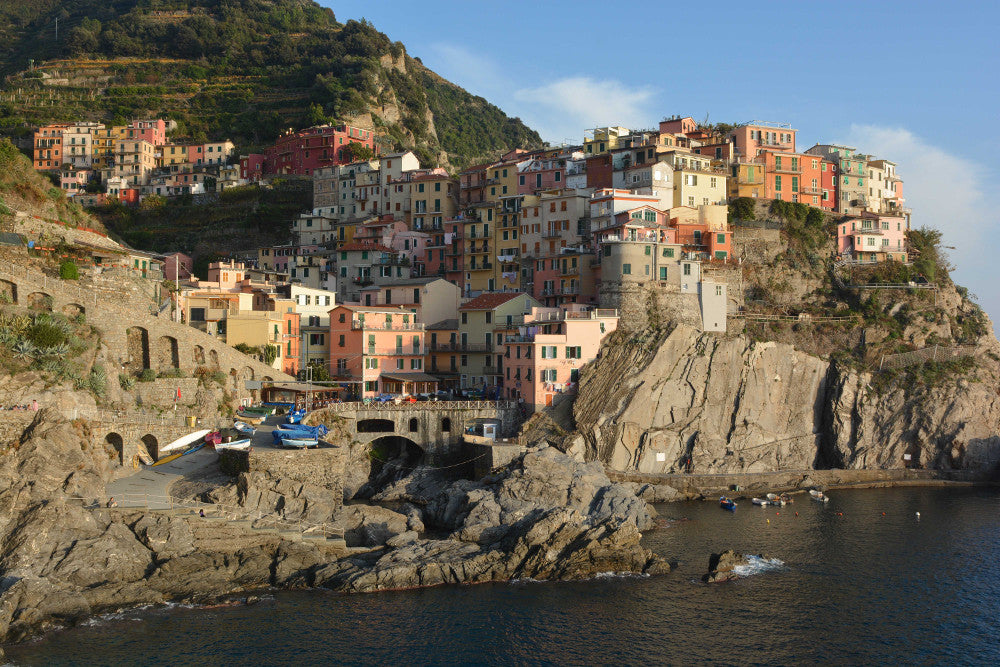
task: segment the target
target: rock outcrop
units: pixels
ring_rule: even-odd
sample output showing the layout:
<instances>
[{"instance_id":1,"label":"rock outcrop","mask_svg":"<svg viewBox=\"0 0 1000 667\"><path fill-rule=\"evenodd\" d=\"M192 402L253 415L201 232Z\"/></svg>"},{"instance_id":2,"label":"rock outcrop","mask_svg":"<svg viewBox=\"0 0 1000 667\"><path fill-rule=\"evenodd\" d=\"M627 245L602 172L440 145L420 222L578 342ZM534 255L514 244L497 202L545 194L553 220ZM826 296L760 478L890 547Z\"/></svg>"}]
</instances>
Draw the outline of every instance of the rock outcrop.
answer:
<instances>
[{"instance_id":1,"label":"rock outcrop","mask_svg":"<svg viewBox=\"0 0 1000 667\"><path fill-rule=\"evenodd\" d=\"M581 452L586 460L600 460L613 469L653 473L682 472L689 457L695 473L756 472L820 468L900 468L905 457L927 467L986 470L1000 461L1000 399L995 388L1000 371L997 340L985 335L974 370L968 376L919 390L899 387L873 388L873 374L849 369L781 342L756 342L743 335L715 336L679 324L670 334L645 346L623 343L606 347L602 357L584 372L574 411L577 432L565 438L560 446L570 452Z\"/></svg>"},{"instance_id":2,"label":"rock outcrop","mask_svg":"<svg viewBox=\"0 0 1000 667\"><path fill-rule=\"evenodd\" d=\"M472 583L526 577L537 579L577 579L603 572L663 572L670 566L640 545L641 530L652 526L653 510L627 487L610 482L599 463L582 464L551 448L528 452L502 472L480 482L444 480L439 474L420 470L382 490L384 498L397 497L395 508L356 504L344 506L334 458L322 469L316 451L311 462L277 460L269 474L252 469L212 494L235 505L242 502L249 515L269 509L286 518L323 521L326 528L343 530L347 547L337 541L309 540L271 530L255 530L250 521L96 507L117 468L102 447L94 447L78 427L43 409L20 437L3 442L0 470L0 641L17 641L58 626L70 625L95 614L137 604L177 601L209 601L270 586L303 587L319 585L345 591L369 591L450 583ZM303 466L315 473L307 481Z\"/></svg>"},{"instance_id":3,"label":"rock outcrop","mask_svg":"<svg viewBox=\"0 0 1000 667\"><path fill-rule=\"evenodd\" d=\"M345 559L316 571L316 584L339 590L361 592L452 583L473 583L521 578L544 579L581 579L605 572L657 573L670 570L667 563L640 545L641 531L652 527L655 511L625 487L611 482L598 463L581 464L551 447L526 453L505 471L477 482L459 481L435 489L426 475L417 475L411 486L398 482L381 497L394 495L422 506L424 524L447 535L447 539L390 539L387 549Z\"/></svg>"}]
</instances>

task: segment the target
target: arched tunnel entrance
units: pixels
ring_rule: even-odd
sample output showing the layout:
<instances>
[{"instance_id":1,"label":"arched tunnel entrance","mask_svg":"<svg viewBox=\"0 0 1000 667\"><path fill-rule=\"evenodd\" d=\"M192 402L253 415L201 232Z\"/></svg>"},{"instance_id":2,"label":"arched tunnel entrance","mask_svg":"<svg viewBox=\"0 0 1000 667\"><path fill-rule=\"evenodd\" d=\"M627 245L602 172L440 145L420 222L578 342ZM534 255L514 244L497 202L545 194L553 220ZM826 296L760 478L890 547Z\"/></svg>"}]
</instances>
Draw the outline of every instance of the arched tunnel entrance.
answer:
<instances>
[{"instance_id":1,"label":"arched tunnel entrance","mask_svg":"<svg viewBox=\"0 0 1000 667\"><path fill-rule=\"evenodd\" d=\"M367 482L355 494L354 498L370 498L390 484L409 475L415 468L425 463L426 452L414 441L402 436L388 435L377 438L370 442L367 448L370 471Z\"/></svg>"}]
</instances>

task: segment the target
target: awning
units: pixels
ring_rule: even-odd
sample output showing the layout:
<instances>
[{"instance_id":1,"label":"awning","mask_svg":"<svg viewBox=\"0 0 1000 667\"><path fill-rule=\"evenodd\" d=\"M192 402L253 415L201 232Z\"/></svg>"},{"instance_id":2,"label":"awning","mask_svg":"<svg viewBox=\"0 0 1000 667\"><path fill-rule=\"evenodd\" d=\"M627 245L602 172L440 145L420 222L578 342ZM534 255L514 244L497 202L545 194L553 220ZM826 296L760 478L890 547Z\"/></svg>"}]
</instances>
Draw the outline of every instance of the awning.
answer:
<instances>
[{"instance_id":1,"label":"awning","mask_svg":"<svg viewBox=\"0 0 1000 667\"><path fill-rule=\"evenodd\" d=\"M307 383L273 383L264 388L264 390L271 390L290 391L300 393L316 393L332 391L341 391L342 387L328 386L315 384L311 385Z\"/></svg>"},{"instance_id":2,"label":"awning","mask_svg":"<svg viewBox=\"0 0 1000 667\"><path fill-rule=\"evenodd\" d=\"M439 382L438 378L430 374L419 372L415 372L411 373L382 373L380 377L384 380L389 380L403 382Z\"/></svg>"}]
</instances>

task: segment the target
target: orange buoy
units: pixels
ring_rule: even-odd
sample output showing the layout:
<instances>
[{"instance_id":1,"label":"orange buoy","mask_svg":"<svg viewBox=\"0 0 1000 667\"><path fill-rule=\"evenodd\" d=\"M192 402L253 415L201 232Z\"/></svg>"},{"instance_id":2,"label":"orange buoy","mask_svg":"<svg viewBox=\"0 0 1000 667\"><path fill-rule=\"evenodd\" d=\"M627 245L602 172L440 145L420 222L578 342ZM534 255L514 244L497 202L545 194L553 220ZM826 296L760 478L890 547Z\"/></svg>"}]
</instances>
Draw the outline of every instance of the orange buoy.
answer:
<instances>
[{"instance_id":1,"label":"orange buoy","mask_svg":"<svg viewBox=\"0 0 1000 667\"><path fill-rule=\"evenodd\" d=\"M800 515L799 514L796 510L795 515L796 517Z\"/></svg>"}]
</instances>

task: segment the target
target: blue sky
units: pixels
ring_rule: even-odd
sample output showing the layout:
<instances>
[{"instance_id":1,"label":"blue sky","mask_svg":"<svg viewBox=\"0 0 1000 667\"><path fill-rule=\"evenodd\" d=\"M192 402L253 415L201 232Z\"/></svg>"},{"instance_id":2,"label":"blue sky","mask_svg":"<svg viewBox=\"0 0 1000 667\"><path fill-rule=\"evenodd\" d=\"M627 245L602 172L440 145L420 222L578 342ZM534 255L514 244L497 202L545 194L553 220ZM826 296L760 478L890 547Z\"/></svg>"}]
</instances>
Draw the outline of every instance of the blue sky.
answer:
<instances>
[{"instance_id":1,"label":"blue sky","mask_svg":"<svg viewBox=\"0 0 1000 667\"><path fill-rule=\"evenodd\" d=\"M995 321L1000 321L1000 290L993 289L995 255L1000 249L1000 199L996 185L1000 170L993 159L1000 147L998 131L1000 44L994 33L1000 21L1000 2L716 2L711 4L651 2L463 2L425 0L419 3L320 0L342 20L366 18L434 71L525 121L548 141L580 143L585 128L611 124L652 128L664 115L681 114L717 122L761 120L790 122L797 130L801 150L821 141L844 143L897 162L914 227L929 225L943 230L958 282L968 286Z\"/></svg>"}]
</instances>

